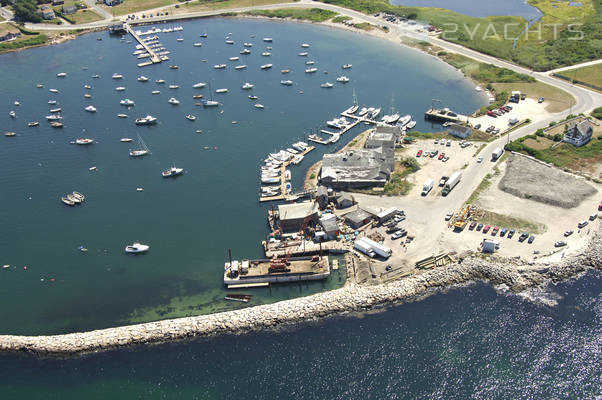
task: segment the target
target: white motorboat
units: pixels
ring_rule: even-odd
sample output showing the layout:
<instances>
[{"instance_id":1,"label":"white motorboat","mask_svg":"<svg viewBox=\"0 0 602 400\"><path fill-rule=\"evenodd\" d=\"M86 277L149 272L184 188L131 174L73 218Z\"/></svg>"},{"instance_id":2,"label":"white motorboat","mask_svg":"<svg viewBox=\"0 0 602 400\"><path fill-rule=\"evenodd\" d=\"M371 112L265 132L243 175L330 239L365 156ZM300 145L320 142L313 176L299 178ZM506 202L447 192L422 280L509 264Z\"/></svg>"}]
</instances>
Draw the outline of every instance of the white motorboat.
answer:
<instances>
[{"instance_id":1,"label":"white motorboat","mask_svg":"<svg viewBox=\"0 0 602 400\"><path fill-rule=\"evenodd\" d=\"M317 72L317 68L313 67L311 68L305 69L305 73L313 73Z\"/></svg>"},{"instance_id":2,"label":"white motorboat","mask_svg":"<svg viewBox=\"0 0 602 400\"><path fill-rule=\"evenodd\" d=\"M240 53L240 54L245 55L250 54L251 52L251 51L245 48L246 49L241 50Z\"/></svg>"},{"instance_id":3,"label":"white motorboat","mask_svg":"<svg viewBox=\"0 0 602 400\"><path fill-rule=\"evenodd\" d=\"M200 42L197 42L193 43L193 46L196 47L201 47L202 45L202 43Z\"/></svg>"},{"instance_id":4,"label":"white motorboat","mask_svg":"<svg viewBox=\"0 0 602 400\"><path fill-rule=\"evenodd\" d=\"M359 106L357 105L353 105L344 111L343 113L348 114L354 114L359 108Z\"/></svg>"},{"instance_id":5,"label":"white motorboat","mask_svg":"<svg viewBox=\"0 0 602 400\"><path fill-rule=\"evenodd\" d=\"M292 148L287 148L286 151L290 153L295 155L298 154L298 151Z\"/></svg>"},{"instance_id":6,"label":"white motorboat","mask_svg":"<svg viewBox=\"0 0 602 400\"><path fill-rule=\"evenodd\" d=\"M403 128L404 127L411 121L411 115L405 115L398 120L397 125Z\"/></svg>"},{"instance_id":7,"label":"white motorboat","mask_svg":"<svg viewBox=\"0 0 602 400\"><path fill-rule=\"evenodd\" d=\"M376 117L380 114L381 110L381 108L378 108L374 109L370 115L371 120L372 119L376 119Z\"/></svg>"},{"instance_id":8,"label":"white motorboat","mask_svg":"<svg viewBox=\"0 0 602 400\"><path fill-rule=\"evenodd\" d=\"M52 115L47 115L46 118L49 121L55 121L63 119L61 118L63 117L59 114L50 114Z\"/></svg>"},{"instance_id":9,"label":"white motorboat","mask_svg":"<svg viewBox=\"0 0 602 400\"><path fill-rule=\"evenodd\" d=\"M128 154L132 157L139 157L147 155L151 153L149 149L138 133L138 145L136 149L130 149ZM125 139L129 139L129 140L126 141L131 141L131 139L127 138L120 140L125 143Z\"/></svg>"},{"instance_id":10,"label":"white motorboat","mask_svg":"<svg viewBox=\"0 0 602 400\"><path fill-rule=\"evenodd\" d=\"M262 52L261 54L262 56L266 56L266 57L271 55L271 53L269 52Z\"/></svg>"},{"instance_id":11,"label":"white motorboat","mask_svg":"<svg viewBox=\"0 0 602 400\"><path fill-rule=\"evenodd\" d=\"M112 79L122 79L123 77L123 75L116 73L115 72L112 76Z\"/></svg>"},{"instance_id":12,"label":"white motorboat","mask_svg":"<svg viewBox=\"0 0 602 400\"><path fill-rule=\"evenodd\" d=\"M48 104L52 105L57 104L57 101L55 100L50 100L49 99Z\"/></svg>"},{"instance_id":13,"label":"white motorboat","mask_svg":"<svg viewBox=\"0 0 602 400\"><path fill-rule=\"evenodd\" d=\"M181 103L175 98L173 97L169 99L168 102L173 105L178 105Z\"/></svg>"},{"instance_id":14,"label":"white motorboat","mask_svg":"<svg viewBox=\"0 0 602 400\"><path fill-rule=\"evenodd\" d=\"M247 68L247 65L239 65L234 68L237 70L241 70Z\"/></svg>"},{"instance_id":15,"label":"white motorboat","mask_svg":"<svg viewBox=\"0 0 602 400\"><path fill-rule=\"evenodd\" d=\"M306 61L305 64L308 65L314 65L315 63L315 61L311 60L310 61Z\"/></svg>"},{"instance_id":16,"label":"white motorboat","mask_svg":"<svg viewBox=\"0 0 602 400\"><path fill-rule=\"evenodd\" d=\"M124 91L127 89L124 87L118 87L114 90L119 91Z\"/></svg>"},{"instance_id":17,"label":"white motorboat","mask_svg":"<svg viewBox=\"0 0 602 400\"><path fill-rule=\"evenodd\" d=\"M416 121L413 120L409 122L405 127L407 129L411 129L415 127L416 125Z\"/></svg>"},{"instance_id":18,"label":"white motorboat","mask_svg":"<svg viewBox=\"0 0 602 400\"><path fill-rule=\"evenodd\" d=\"M90 138L77 138L74 143L78 145L90 145L94 143L94 140Z\"/></svg>"},{"instance_id":19,"label":"white motorboat","mask_svg":"<svg viewBox=\"0 0 602 400\"><path fill-rule=\"evenodd\" d=\"M239 57L235 56L237 57L231 57L230 56L229 61L238 61L239 59Z\"/></svg>"},{"instance_id":20,"label":"white motorboat","mask_svg":"<svg viewBox=\"0 0 602 400\"><path fill-rule=\"evenodd\" d=\"M123 138L122 139L121 137L120 142L128 143L126 142L132 142L133 140L133 139L125 137Z\"/></svg>"},{"instance_id":21,"label":"white motorboat","mask_svg":"<svg viewBox=\"0 0 602 400\"><path fill-rule=\"evenodd\" d=\"M293 85L293 81L291 80L282 80L279 82L283 85L287 86L291 86Z\"/></svg>"},{"instance_id":22,"label":"white motorboat","mask_svg":"<svg viewBox=\"0 0 602 400\"><path fill-rule=\"evenodd\" d=\"M83 86L85 87L84 88L88 90L92 89L93 88L89 85L87 84Z\"/></svg>"},{"instance_id":23,"label":"white motorboat","mask_svg":"<svg viewBox=\"0 0 602 400\"><path fill-rule=\"evenodd\" d=\"M198 89L202 88L206 86L206 83L202 82L198 82L200 83L195 83L192 87L196 89Z\"/></svg>"},{"instance_id":24,"label":"white motorboat","mask_svg":"<svg viewBox=\"0 0 602 400\"><path fill-rule=\"evenodd\" d=\"M85 106L85 111L93 113L97 111L96 107L95 107L91 105L90 105L86 107Z\"/></svg>"},{"instance_id":25,"label":"white motorboat","mask_svg":"<svg viewBox=\"0 0 602 400\"><path fill-rule=\"evenodd\" d=\"M322 84L321 83L320 87L325 88L331 88L335 85L329 82L326 82Z\"/></svg>"},{"instance_id":26,"label":"white motorboat","mask_svg":"<svg viewBox=\"0 0 602 400\"><path fill-rule=\"evenodd\" d=\"M60 108L54 108L49 110L51 114L52 113L59 113L63 110Z\"/></svg>"},{"instance_id":27,"label":"white motorboat","mask_svg":"<svg viewBox=\"0 0 602 400\"><path fill-rule=\"evenodd\" d=\"M170 65L169 68L172 69L179 69L179 66L177 65Z\"/></svg>"},{"instance_id":28,"label":"white motorboat","mask_svg":"<svg viewBox=\"0 0 602 400\"><path fill-rule=\"evenodd\" d=\"M90 76L95 79L99 79L101 77L97 74Z\"/></svg>"},{"instance_id":29,"label":"white motorboat","mask_svg":"<svg viewBox=\"0 0 602 400\"><path fill-rule=\"evenodd\" d=\"M9 112L9 116L12 118L15 118L16 116L16 114L14 110L12 110Z\"/></svg>"},{"instance_id":30,"label":"white motorboat","mask_svg":"<svg viewBox=\"0 0 602 400\"><path fill-rule=\"evenodd\" d=\"M155 80L155 83L158 84L164 84L165 82L165 80L161 79Z\"/></svg>"},{"instance_id":31,"label":"white motorboat","mask_svg":"<svg viewBox=\"0 0 602 400\"><path fill-rule=\"evenodd\" d=\"M182 38L177 38L177 40L176 38L177 42L182 42L185 40Z\"/></svg>"},{"instance_id":32,"label":"white motorboat","mask_svg":"<svg viewBox=\"0 0 602 400\"><path fill-rule=\"evenodd\" d=\"M75 202L67 198L69 197L65 196L62 196L61 198L61 202L69 206L74 206L75 204Z\"/></svg>"},{"instance_id":33,"label":"white motorboat","mask_svg":"<svg viewBox=\"0 0 602 400\"><path fill-rule=\"evenodd\" d=\"M145 82L149 81L149 78L145 76L140 76L136 79L140 82Z\"/></svg>"},{"instance_id":34,"label":"white motorboat","mask_svg":"<svg viewBox=\"0 0 602 400\"><path fill-rule=\"evenodd\" d=\"M268 69L272 68L273 65L271 64L264 64L263 66L262 64L260 68L263 69Z\"/></svg>"},{"instance_id":35,"label":"white motorboat","mask_svg":"<svg viewBox=\"0 0 602 400\"><path fill-rule=\"evenodd\" d=\"M259 99L258 96L253 95L249 95L248 98L252 100L255 100Z\"/></svg>"},{"instance_id":36,"label":"white motorboat","mask_svg":"<svg viewBox=\"0 0 602 400\"><path fill-rule=\"evenodd\" d=\"M255 86L252 84L247 82L242 85L242 89L248 90L253 88Z\"/></svg>"},{"instance_id":37,"label":"white motorboat","mask_svg":"<svg viewBox=\"0 0 602 400\"><path fill-rule=\"evenodd\" d=\"M369 108L363 107L362 107L359 112L358 115L361 117L367 114L369 110L367 109Z\"/></svg>"},{"instance_id":38,"label":"white motorboat","mask_svg":"<svg viewBox=\"0 0 602 400\"><path fill-rule=\"evenodd\" d=\"M150 116L152 115L147 115L147 116L139 118L138 117L135 121L136 125L149 125L154 124L157 122L157 118Z\"/></svg>"},{"instance_id":39,"label":"white motorboat","mask_svg":"<svg viewBox=\"0 0 602 400\"><path fill-rule=\"evenodd\" d=\"M342 83L346 83L350 81L351 80L347 77L345 76L341 76L336 78L336 81Z\"/></svg>"},{"instance_id":40,"label":"white motorboat","mask_svg":"<svg viewBox=\"0 0 602 400\"><path fill-rule=\"evenodd\" d=\"M184 170L182 169L184 168L178 168L173 165L172 167L167 170L163 171L162 172L162 176L165 177L174 177L182 174Z\"/></svg>"},{"instance_id":41,"label":"white motorboat","mask_svg":"<svg viewBox=\"0 0 602 400\"><path fill-rule=\"evenodd\" d=\"M214 64L214 69L224 69L226 68L226 64L216 64L215 66Z\"/></svg>"},{"instance_id":42,"label":"white motorboat","mask_svg":"<svg viewBox=\"0 0 602 400\"><path fill-rule=\"evenodd\" d=\"M297 54L299 55L297 56L306 56L304 57L308 56L308 52L301 52Z\"/></svg>"},{"instance_id":43,"label":"white motorboat","mask_svg":"<svg viewBox=\"0 0 602 400\"><path fill-rule=\"evenodd\" d=\"M124 106L130 107L135 105L135 102L132 100L127 98L125 99L120 100L120 104Z\"/></svg>"},{"instance_id":44,"label":"white motorboat","mask_svg":"<svg viewBox=\"0 0 602 400\"><path fill-rule=\"evenodd\" d=\"M216 89L215 92L218 93L227 93L228 91L228 89L226 88L219 88L221 89Z\"/></svg>"},{"instance_id":45,"label":"white motorboat","mask_svg":"<svg viewBox=\"0 0 602 400\"><path fill-rule=\"evenodd\" d=\"M33 122L29 122L28 125L30 127L35 127L39 125L39 122L35 121L31 121Z\"/></svg>"},{"instance_id":46,"label":"white motorboat","mask_svg":"<svg viewBox=\"0 0 602 400\"><path fill-rule=\"evenodd\" d=\"M196 120L196 116L189 114L187 116L186 114L186 119L191 120L189 121L194 121Z\"/></svg>"},{"instance_id":47,"label":"white motorboat","mask_svg":"<svg viewBox=\"0 0 602 400\"><path fill-rule=\"evenodd\" d=\"M91 94L87 93L85 93L84 96L86 98L92 98Z\"/></svg>"},{"instance_id":48,"label":"white motorboat","mask_svg":"<svg viewBox=\"0 0 602 400\"><path fill-rule=\"evenodd\" d=\"M270 42L270 44L273 40L273 39L269 37L267 37L263 38L264 43L265 42Z\"/></svg>"},{"instance_id":49,"label":"white motorboat","mask_svg":"<svg viewBox=\"0 0 602 400\"><path fill-rule=\"evenodd\" d=\"M128 253L142 253L146 252L151 248L147 245L145 245L138 242L134 242L134 243L125 247L125 252Z\"/></svg>"},{"instance_id":50,"label":"white motorboat","mask_svg":"<svg viewBox=\"0 0 602 400\"><path fill-rule=\"evenodd\" d=\"M253 107L260 109L264 109L264 105L257 103L253 105L255 106Z\"/></svg>"},{"instance_id":51,"label":"white motorboat","mask_svg":"<svg viewBox=\"0 0 602 400\"><path fill-rule=\"evenodd\" d=\"M342 67L342 69L348 69L352 68L352 64L344 64Z\"/></svg>"},{"instance_id":52,"label":"white motorboat","mask_svg":"<svg viewBox=\"0 0 602 400\"><path fill-rule=\"evenodd\" d=\"M59 90L52 88L48 90L50 91L48 92L55 93L59 93Z\"/></svg>"},{"instance_id":53,"label":"white motorboat","mask_svg":"<svg viewBox=\"0 0 602 400\"><path fill-rule=\"evenodd\" d=\"M42 88L45 86L42 84L37 84L36 87L38 88Z\"/></svg>"},{"instance_id":54,"label":"white motorboat","mask_svg":"<svg viewBox=\"0 0 602 400\"><path fill-rule=\"evenodd\" d=\"M309 48L310 46L309 44L305 43L301 44L301 47L304 48Z\"/></svg>"},{"instance_id":55,"label":"white motorboat","mask_svg":"<svg viewBox=\"0 0 602 400\"><path fill-rule=\"evenodd\" d=\"M173 84L171 85L169 85L168 88L172 90L178 89L179 87L179 85Z\"/></svg>"},{"instance_id":56,"label":"white motorboat","mask_svg":"<svg viewBox=\"0 0 602 400\"><path fill-rule=\"evenodd\" d=\"M249 42L246 42L242 45L245 47L252 47L253 45L253 44Z\"/></svg>"},{"instance_id":57,"label":"white motorboat","mask_svg":"<svg viewBox=\"0 0 602 400\"><path fill-rule=\"evenodd\" d=\"M281 72L281 74L287 74L291 71L288 69L283 69L279 72Z\"/></svg>"},{"instance_id":58,"label":"white motorboat","mask_svg":"<svg viewBox=\"0 0 602 400\"><path fill-rule=\"evenodd\" d=\"M65 77L68 75L64 72L60 72L62 73L57 73L57 75L55 76L60 77Z\"/></svg>"},{"instance_id":59,"label":"white motorboat","mask_svg":"<svg viewBox=\"0 0 602 400\"><path fill-rule=\"evenodd\" d=\"M125 114L119 113L121 114L117 114L117 117L122 118L128 118L128 116L129 115Z\"/></svg>"},{"instance_id":60,"label":"white motorboat","mask_svg":"<svg viewBox=\"0 0 602 400\"><path fill-rule=\"evenodd\" d=\"M230 40L226 40L225 43L231 45L235 44L234 43L234 41Z\"/></svg>"}]
</instances>

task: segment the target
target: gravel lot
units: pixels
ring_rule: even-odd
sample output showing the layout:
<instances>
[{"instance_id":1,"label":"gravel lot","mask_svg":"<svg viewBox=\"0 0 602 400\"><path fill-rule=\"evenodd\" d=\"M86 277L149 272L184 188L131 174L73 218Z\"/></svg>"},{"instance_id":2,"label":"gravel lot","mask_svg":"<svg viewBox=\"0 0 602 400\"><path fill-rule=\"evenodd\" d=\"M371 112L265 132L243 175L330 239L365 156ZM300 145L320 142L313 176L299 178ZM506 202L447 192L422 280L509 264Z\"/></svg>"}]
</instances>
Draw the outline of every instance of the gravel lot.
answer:
<instances>
[{"instance_id":1,"label":"gravel lot","mask_svg":"<svg viewBox=\"0 0 602 400\"><path fill-rule=\"evenodd\" d=\"M506 172L499 184L500 189L517 197L530 199L539 202L565 208L575 208L586 198L598 191L583 180L554 168L549 167L525 157L510 155L507 161Z\"/></svg>"}]
</instances>

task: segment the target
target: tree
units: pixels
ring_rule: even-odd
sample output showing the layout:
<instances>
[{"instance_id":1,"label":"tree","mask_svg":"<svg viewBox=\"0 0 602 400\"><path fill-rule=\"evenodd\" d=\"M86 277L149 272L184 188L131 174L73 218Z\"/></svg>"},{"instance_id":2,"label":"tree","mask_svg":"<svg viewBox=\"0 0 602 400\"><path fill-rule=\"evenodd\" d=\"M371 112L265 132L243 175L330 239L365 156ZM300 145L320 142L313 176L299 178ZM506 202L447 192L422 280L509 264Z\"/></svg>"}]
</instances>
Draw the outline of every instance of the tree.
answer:
<instances>
[{"instance_id":1,"label":"tree","mask_svg":"<svg viewBox=\"0 0 602 400\"><path fill-rule=\"evenodd\" d=\"M36 0L19 0L14 4L12 6L16 21L37 22L41 22L42 18L37 14L37 4Z\"/></svg>"}]
</instances>

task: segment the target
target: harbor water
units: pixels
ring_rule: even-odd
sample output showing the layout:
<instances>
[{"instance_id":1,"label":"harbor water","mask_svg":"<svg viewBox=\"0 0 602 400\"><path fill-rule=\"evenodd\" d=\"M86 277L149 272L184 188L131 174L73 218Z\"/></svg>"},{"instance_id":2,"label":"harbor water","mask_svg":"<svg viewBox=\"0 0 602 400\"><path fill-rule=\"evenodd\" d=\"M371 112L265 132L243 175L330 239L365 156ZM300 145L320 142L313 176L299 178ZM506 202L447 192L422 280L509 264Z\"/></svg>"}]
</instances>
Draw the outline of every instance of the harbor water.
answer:
<instances>
[{"instance_id":1,"label":"harbor water","mask_svg":"<svg viewBox=\"0 0 602 400\"><path fill-rule=\"evenodd\" d=\"M388 308L368 315L329 319L276 332L268 332L175 344L127 349L66 359L38 359L28 355L0 355L0 391L4 398L52 399L161 398L218 399L475 399L594 399L600 392L600 330L602 277L599 272L591 272L580 278L518 296L480 284L469 285L416 302Z\"/></svg>"},{"instance_id":2,"label":"harbor water","mask_svg":"<svg viewBox=\"0 0 602 400\"><path fill-rule=\"evenodd\" d=\"M474 17L499 16L520 16L528 20L539 19L542 14L537 8L529 4L527 0L508 0L504 1L490 0L481 0L477 1L473 0L391 0L390 3L394 5L443 8Z\"/></svg>"},{"instance_id":3,"label":"harbor water","mask_svg":"<svg viewBox=\"0 0 602 400\"><path fill-rule=\"evenodd\" d=\"M262 257L260 243L267 233L266 212L270 206L258 202L259 166L268 153L283 149L314 131L352 104L354 88L361 106L377 106L388 112L392 104L401 113L414 115L418 130L430 130L421 117L435 98L459 113L470 113L484 104L469 82L450 66L412 50L365 36L320 26L248 20L208 19L177 23L184 31L160 34L160 42L171 52L169 62L138 69L134 44L103 32L88 34L62 44L1 55L0 116L3 131L15 131L17 137L0 137L0 158L2 197L0 211L0 265L9 265L0 271L0 334L47 334L86 330L138 322L221 311L246 306L241 303L224 301L223 268L229 247L235 259ZM249 290L254 305L332 289L345 283L343 268L324 281ZM361 124L332 146L319 146L298 166L291 167L294 191L300 189L305 170L325 153L337 149L367 127ZM44 119L50 108L62 107L64 129L52 129ZM137 158L128 157L128 149L133 148L139 133L153 155ZM85 203L74 208L60 203L60 197L75 190L86 195ZM142 255L125 254L124 247L136 240L151 246L149 253ZM195 106L195 92L223 103L218 109ZM161 172L173 164L186 170L182 177L162 179ZM158 118L158 125L137 127L133 119L150 114ZM69 143L80 137L94 138L95 144L81 147ZM315 60L318 73L304 74L307 60ZM254 42L251 55L240 55L244 42ZM265 109L256 109L246 95L255 94ZM118 103L126 97L136 102L130 110ZM352 80L347 84L335 83L336 76L344 74ZM245 81L256 85L251 91L240 90ZM293 79L294 86L281 86L280 79ZM205 89L193 90L193 83L207 82ZM335 82L334 89L322 89L320 83ZM169 97L180 99L180 106L168 104ZM213 64L228 63L225 70L215 70ZM228 94L214 94L217 88L229 88ZM83 111L87 105L95 105L97 113ZM268 71L259 69L266 62L275 65ZM150 78L145 84L136 80L140 74ZM29 121L40 121L39 127L27 128ZM198 116L193 123L185 118L188 113ZM248 69L234 70L237 64L248 64ZM120 80L110 79L115 72L125 76ZM125 136L135 139L132 143L119 142ZM261 41L263 37L274 37L272 44ZM346 63L354 64L351 70L340 69ZM302 51L310 52L308 58L296 55ZM291 69L289 75L281 75L280 69ZM16 119L8 117L9 110L16 111ZM116 118L118 113L128 114L129 118ZM224 43L228 34L235 44ZM174 84L181 86L176 91L167 88ZM241 61L227 61L236 55ZM259 55L270 50L269 58Z\"/></svg>"}]
</instances>

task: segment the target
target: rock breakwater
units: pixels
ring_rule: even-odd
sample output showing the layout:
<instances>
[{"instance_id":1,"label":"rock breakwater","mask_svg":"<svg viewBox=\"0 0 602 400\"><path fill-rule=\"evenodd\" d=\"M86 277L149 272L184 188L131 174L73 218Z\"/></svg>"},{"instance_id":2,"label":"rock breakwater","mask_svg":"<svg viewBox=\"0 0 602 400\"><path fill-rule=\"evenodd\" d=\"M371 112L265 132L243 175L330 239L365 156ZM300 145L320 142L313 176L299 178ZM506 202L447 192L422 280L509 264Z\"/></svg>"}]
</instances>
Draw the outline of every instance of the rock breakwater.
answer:
<instances>
[{"instance_id":1,"label":"rock breakwater","mask_svg":"<svg viewBox=\"0 0 602 400\"><path fill-rule=\"evenodd\" d=\"M85 332L45 336L24 336L0 335L0 352L25 352L46 355L68 355L113 349L126 346L183 340L195 337L209 337L222 334L238 334L281 326L349 312L366 310L377 306L406 301L428 294L430 290L480 280L495 284L504 284L516 292L539 285L549 280L558 281L572 277L590 268L602 269L602 244L599 230L581 254L569 257L554 265L542 264L526 264L520 261L492 257L485 259L478 256L469 256L452 265L427 271L398 281L370 287L351 285L335 290L295 299L222 313L166 320Z\"/></svg>"}]
</instances>

